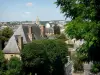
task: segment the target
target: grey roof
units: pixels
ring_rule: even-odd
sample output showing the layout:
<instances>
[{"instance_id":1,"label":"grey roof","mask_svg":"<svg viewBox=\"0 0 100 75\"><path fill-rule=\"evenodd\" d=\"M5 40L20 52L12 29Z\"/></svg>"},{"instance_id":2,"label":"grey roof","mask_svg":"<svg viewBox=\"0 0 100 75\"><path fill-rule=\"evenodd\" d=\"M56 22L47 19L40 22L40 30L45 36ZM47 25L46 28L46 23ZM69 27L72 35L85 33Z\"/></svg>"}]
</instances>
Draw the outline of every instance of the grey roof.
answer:
<instances>
[{"instance_id":1,"label":"grey roof","mask_svg":"<svg viewBox=\"0 0 100 75\"><path fill-rule=\"evenodd\" d=\"M21 25L15 32L14 35L21 35L23 38L23 43L25 44L29 42L30 42L30 40L28 36L28 26L32 26L32 30L33 36L37 41L37 39L41 39L40 33L41 35L40 30L40 29L38 25L36 24L23 24L25 25Z\"/></svg>"},{"instance_id":2,"label":"grey roof","mask_svg":"<svg viewBox=\"0 0 100 75\"><path fill-rule=\"evenodd\" d=\"M30 42L30 40L28 36L28 26L32 26L32 30L33 36L35 40L41 39L40 30L39 26L35 24L28 24L26 25L27 24L19 26L19 28L17 29L9 40L7 44L3 50L4 53L20 53L17 43L17 39L18 35L21 35L23 38L23 43L25 44L29 42Z\"/></svg>"},{"instance_id":3,"label":"grey roof","mask_svg":"<svg viewBox=\"0 0 100 75\"><path fill-rule=\"evenodd\" d=\"M27 41L29 41L28 34L28 26L32 26L32 33L34 34L34 38L37 40L42 38L41 37L40 35L41 35L39 26L36 24L32 24L28 25L22 25L23 30Z\"/></svg>"},{"instance_id":4,"label":"grey roof","mask_svg":"<svg viewBox=\"0 0 100 75\"><path fill-rule=\"evenodd\" d=\"M20 53L16 40L14 34L9 40L9 41L6 46L3 50L4 53Z\"/></svg>"}]
</instances>

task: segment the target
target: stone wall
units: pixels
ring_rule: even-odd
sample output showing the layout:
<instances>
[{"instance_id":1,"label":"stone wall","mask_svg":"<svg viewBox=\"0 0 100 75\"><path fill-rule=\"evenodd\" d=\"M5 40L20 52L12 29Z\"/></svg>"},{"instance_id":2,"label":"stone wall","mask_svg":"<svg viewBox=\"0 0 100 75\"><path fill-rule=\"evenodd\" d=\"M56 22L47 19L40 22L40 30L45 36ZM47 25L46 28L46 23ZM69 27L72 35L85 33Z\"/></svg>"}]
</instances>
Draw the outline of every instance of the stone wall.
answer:
<instances>
[{"instance_id":1,"label":"stone wall","mask_svg":"<svg viewBox=\"0 0 100 75\"><path fill-rule=\"evenodd\" d=\"M5 59L10 60L10 58L15 56L21 59L20 55L18 54L5 54L4 57L5 55Z\"/></svg>"}]
</instances>

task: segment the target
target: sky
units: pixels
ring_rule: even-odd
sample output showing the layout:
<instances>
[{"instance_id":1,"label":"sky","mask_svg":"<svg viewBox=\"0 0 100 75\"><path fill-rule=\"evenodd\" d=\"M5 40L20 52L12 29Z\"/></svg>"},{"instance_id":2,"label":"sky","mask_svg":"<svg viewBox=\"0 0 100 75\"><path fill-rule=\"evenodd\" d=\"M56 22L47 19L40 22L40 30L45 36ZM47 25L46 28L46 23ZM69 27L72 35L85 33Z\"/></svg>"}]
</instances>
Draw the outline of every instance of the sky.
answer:
<instances>
[{"instance_id":1,"label":"sky","mask_svg":"<svg viewBox=\"0 0 100 75\"><path fill-rule=\"evenodd\" d=\"M56 20L64 20L65 18L61 12L59 7L57 8L56 4L53 3L57 0L0 0L0 19L1 23L3 21L35 21L37 17L38 16L41 21Z\"/></svg>"}]
</instances>

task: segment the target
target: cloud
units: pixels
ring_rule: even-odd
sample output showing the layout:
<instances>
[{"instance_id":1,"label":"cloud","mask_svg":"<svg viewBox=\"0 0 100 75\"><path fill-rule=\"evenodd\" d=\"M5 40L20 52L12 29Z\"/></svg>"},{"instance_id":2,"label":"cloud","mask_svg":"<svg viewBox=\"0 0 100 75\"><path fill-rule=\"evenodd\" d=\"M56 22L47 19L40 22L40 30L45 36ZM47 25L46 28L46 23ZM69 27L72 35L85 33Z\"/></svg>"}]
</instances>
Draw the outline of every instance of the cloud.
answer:
<instances>
[{"instance_id":1,"label":"cloud","mask_svg":"<svg viewBox=\"0 0 100 75\"><path fill-rule=\"evenodd\" d=\"M31 2L29 2L25 5L28 6L32 6L34 4Z\"/></svg>"},{"instance_id":2,"label":"cloud","mask_svg":"<svg viewBox=\"0 0 100 75\"><path fill-rule=\"evenodd\" d=\"M30 14L32 12L23 12L26 14Z\"/></svg>"}]
</instances>

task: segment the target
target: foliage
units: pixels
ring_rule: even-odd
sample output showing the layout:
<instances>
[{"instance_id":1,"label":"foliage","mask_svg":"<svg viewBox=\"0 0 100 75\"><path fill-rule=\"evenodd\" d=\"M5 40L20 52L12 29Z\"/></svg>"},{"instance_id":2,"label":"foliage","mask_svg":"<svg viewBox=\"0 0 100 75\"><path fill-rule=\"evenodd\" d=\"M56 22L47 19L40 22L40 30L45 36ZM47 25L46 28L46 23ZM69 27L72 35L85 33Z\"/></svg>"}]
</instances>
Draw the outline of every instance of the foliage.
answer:
<instances>
[{"instance_id":1,"label":"foliage","mask_svg":"<svg viewBox=\"0 0 100 75\"><path fill-rule=\"evenodd\" d=\"M85 45L83 45L78 49L78 53L80 53L80 57L82 57L82 59L87 59L83 61L86 61L91 60L96 61L100 61L99 57L98 59L99 55L99 51L100 47L99 48L100 44L100 37L99 39L100 35L99 37L100 32L99 34L100 30L99 32L100 25L98 21L98 23L94 22L82 21L82 19L80 18L78 18L74 20L68 24L67 23L66 30L65 32L72 38L81 39L85 39L86 42L83 44ZM84 55L81 55L82 54Z\"/></svg>"},{"instance_id":2,"label":"foliage","mask_svg":"<svg viewBox=\"0 0 100 75\"><path fill-rule=\"evenodd\" d=\"M22 63L19 59L20 58L14 57L13 57L8 61L5 60L4 55L2 51L0 51L0 75L20 75L21 71L21 69L22 65L21 67Z\"/></svg>"},{"instance_id":3,"label":"foliage","mask_svg":"<svg viewBox=\"0 0 100 75\"><path fill-rule=\"evenodd\" d=\"M2 74L4 75L19 75L15 69L11 69L7 70L7 71Z\"/></svg>"},{"instance_id":4,"label":"foliage","mask_svg":"<svg viewBox=\"0 0 100 75\"><path fill-rule=\"evenodd\" d=\"M0 50L0 70L2 70L3 71L5 67L5 60L3 52Z\"/></svg>"},{"instance_id":5,"label":"foliage","mask_svg":"<svg viewBox=\"0 0 100 75\"><path fill-rule=\"evenodd\" d=\"M100 58L98 58L100 55L99 56L100 50L100 21L99 23L100 19L100 6L99 8L100 4L100 0L58 0L54 3L56 3L58 7L59 5L63 14L64 12L64 16L65 14L66 18L69 17L73 20L67 24L65 28L65 33L69 35L72 38L81 39L85 39L86 43L79 48L78 50L78 54L80 54L80 59L82 56L82 60L87 61L87 60L90 61L96 61L100 62ZM83 56L82 54L83 52Z\"/></svg>"},{"instance_id":6,"label":"foliage","mask_svg":"<svg viewBox=\"0 0 100 75\"><path fill-rule=\"evenodd\" d=\"M61 35L56 34L55 37L56 39L60 39L65 41L68 40L65 34L59 34Z\"/></svg>"},{"instance_id":7,"label":"foliage","mask_svg":"<svg viewBox=\"0 0 100 75\"><path fill-rule=\"evenodd\" d=\"M84 19L92 20L96 20L99 21L100 20L100 16L99 18L100 14L99 14L100 10L99 4L100 5L99 3L100 1L98 0L58 0L54 3L56 3L58 7L59 5L62 12L62 14L63 12L66 17L71 17L73 21L74 18L75 20L75 18L80 16Z\"/></svg>"},{"instance_id":8,"label":"foliage","mask_svg":"<svg viewBox=\"0 0 100 75\"><path fill-rule=\"evenodd\" d=\"M22 63L20 59L16 57L12 57L8 62L7 69L9 70L6 71L6 75L19 75L21 71Z\"/></svg>"},{"instance_id":9,"label":"foliage","mask_svg":"<svg viewBox=\"0 0 100 75\"><path fill-rule=\"evenodd\" d=\"M9 27L4 28L1 32L2 34L2 40L7 41L8 41L11 36L12 36L13 32L13 30Z\"/></svg>"},{"instance_id":10,"label":"foliage","mask_svg":"<svg viewBox=\"0 0 100 75\"><path fill-rule=\"evenodd\" d=\"M74 69L74 73L75 72L83 71L83 63L80 59L80 56L78 54L74 53L72 56L72 60L74 65L73 64Z\"/></svg>"},{"instance_id":11,"label":"foliage","mask_svg":"<svg viewBox=\"0 0 100 75\"><path fill-rule=\"evenodd\" d=\"M77 51L78 57L81 61L85 62L85 61L89 62L88 55L88 49L89 47L87 43L84 43L83 45L79 47L76 51Z\"/></svg>"},{"instance_id":12,"label":"foliage","mask_svg":"<svg viewBox=\"0 0 100 75\"><path fill-rule=\"evenodd\" d=\"M4 72L8 69L6 68L7 64L6 66L6 61L4 57L4 55L1 49L0 52L0 75L4 75Z\"/></svg>"},{"instance_id":13,"label":"foliage","mask_svg":"<svg viewBox=\"0 0 100 75\"><path fill-rule=\"evenodd\" d=\"M93 66L92 64L92 69L90 71L95 74L98 74L96 73L100 72L100 63L96 62L94 62Z\"/></svg>"},{"instance_id":14,"label":"foliage","mask_svg":"<svg viewBox=\"0 0 100 75\"><path fill-rule=\"evenodd\" d=\"M61 75L61 74L63 75L64 72L63 71L64 67L63 69L65 63L67 62L66 55L67 57L67 47L65 43L63 41L59 40L34 40L33 42L28 44L24 46L24 48L21 53L21 55L23 63L24 69L27 75L27 72L30 73L34 74L36 72L37 74L41 74L50 75L50 74L55 75Z\"/></svg>"},{"instance_id":15,"label":"foliage","mask_svg":"<svg viewBox=\"0 0 100 75\"><path fill-rule=\"evenodd\" d=\"M13 34L13 30L9 27L7 27L1 30L0 31L0 39L2 46L2 50L5 46L5 42L7 42L12 35Z\"/></svg>"}]
</instances>

